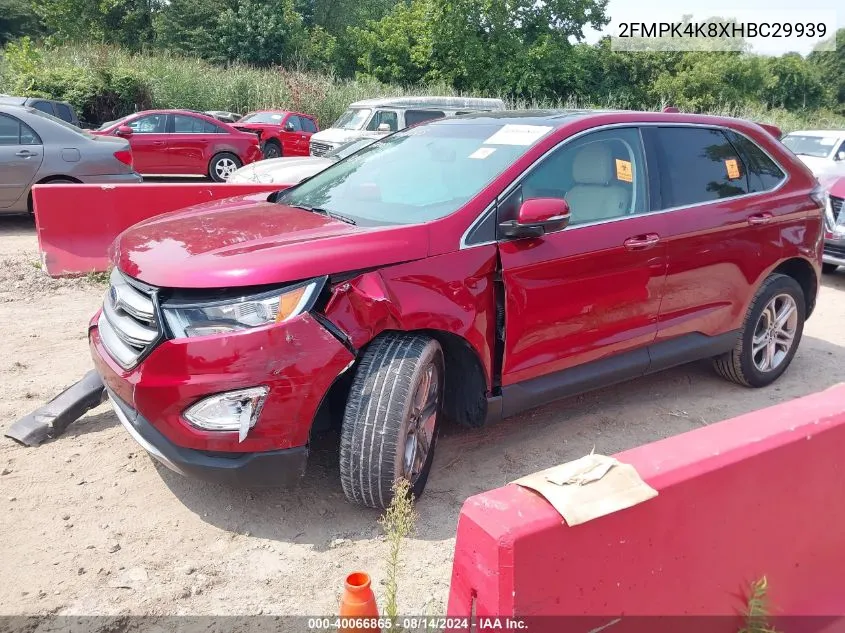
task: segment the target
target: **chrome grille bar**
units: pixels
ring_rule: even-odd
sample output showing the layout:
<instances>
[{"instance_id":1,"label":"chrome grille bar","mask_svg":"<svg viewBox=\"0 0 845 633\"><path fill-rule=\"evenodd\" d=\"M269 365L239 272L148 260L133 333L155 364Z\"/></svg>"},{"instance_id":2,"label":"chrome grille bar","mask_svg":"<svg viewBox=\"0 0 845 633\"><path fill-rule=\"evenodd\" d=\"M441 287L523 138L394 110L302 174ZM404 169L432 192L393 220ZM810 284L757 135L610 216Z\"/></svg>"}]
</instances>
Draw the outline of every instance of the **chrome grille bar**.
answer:
<instances>
[{"instance_id":1,"label":"chrome grille bar","mask_svg":"<svg viewBox=\"0 0 845 633\"><path fill-rule=\"evenodd\" d=\"M98 323L102 343L111 356L123 367L127 369L133 366L138 360L159 338L160 330L157 321L152 297L143 291L144 286L132 284L115 268L110 275L110 287L105 297L101 314Z\"/></svg>"}]
</instances>

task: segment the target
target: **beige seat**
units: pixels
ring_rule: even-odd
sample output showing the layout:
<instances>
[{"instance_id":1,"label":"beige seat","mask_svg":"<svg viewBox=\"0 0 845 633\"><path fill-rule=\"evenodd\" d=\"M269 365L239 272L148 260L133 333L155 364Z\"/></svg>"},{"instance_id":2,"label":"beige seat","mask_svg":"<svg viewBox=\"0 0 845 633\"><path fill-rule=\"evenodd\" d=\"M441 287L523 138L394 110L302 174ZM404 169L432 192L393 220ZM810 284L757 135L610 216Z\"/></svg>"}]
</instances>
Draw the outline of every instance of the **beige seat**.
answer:
<instances>
[{"instance_id":1,"label":"beige seat","mask_svg":"<svg viewBox=\"0 0 845 633\"><path fill-rule=\"evenodd\" d=\"M628 187L621 185L615 177L614 162L609 148L605 144L596 142L586 145L578 150L572 163L572 174L575 185L564 196L570 207L573 223L582 223L623 216L630 212L630 192Z\"/></svg>"}]
</instances>

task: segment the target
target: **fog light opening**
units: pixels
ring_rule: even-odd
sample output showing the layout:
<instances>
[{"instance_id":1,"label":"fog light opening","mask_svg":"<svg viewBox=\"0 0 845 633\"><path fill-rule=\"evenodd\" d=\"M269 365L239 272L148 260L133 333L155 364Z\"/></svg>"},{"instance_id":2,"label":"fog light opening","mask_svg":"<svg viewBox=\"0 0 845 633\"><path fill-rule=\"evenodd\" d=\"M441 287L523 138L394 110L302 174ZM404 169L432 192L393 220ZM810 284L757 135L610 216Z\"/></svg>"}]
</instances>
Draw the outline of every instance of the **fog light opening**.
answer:
<instances>
[{"instance_id":1,"label":"fog light opening","mask_svg":"<svg viewBox=\"0 0 845 633\"><path fill-rule=\"evenodd\" d=\"M238 442L243 442L249 432L255 426L270 388L265 386L231 391L207 397L185 410L184 417L192 425L203 430L225 432L238 431Z\"/></svg>"}]
</instances>

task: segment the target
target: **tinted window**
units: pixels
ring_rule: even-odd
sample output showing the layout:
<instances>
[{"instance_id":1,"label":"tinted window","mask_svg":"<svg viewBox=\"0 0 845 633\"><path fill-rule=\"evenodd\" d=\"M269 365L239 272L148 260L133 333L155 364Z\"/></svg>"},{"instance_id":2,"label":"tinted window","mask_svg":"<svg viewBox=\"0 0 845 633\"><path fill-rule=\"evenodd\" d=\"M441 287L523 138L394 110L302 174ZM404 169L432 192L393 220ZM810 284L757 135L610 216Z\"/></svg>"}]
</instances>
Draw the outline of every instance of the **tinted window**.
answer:
<instances>
[{"instance_id":1,"label":"tinted window","mask_svg":"<svg viewBox=\"0 0 845 633\"><path fill-rule=\"evenodd\" d=\"M49 114L53 115L54 111L51 103L44 101L36 101L31 105L36 109Z\"/></svg>"},{"instance_id":2,"label":"tinted window","mask_svg":"<svg viewBox=\"0 0 845 633\"><path fill-rule=\"evenodd\" d=\"M405 112L405 122L406 126L410 126L430 120L441 118L445 117L445 113L441 111L409 110Z\"/></svg>"},{"instance_id":3,"label":"tinted window","mask_svg":"<svg viewBox=\"0 0 845 633\"><path fill-rule=\"evenodd\" d=\"M297 132L302 131L300 120L298 116L290 115L285 123L285 128L289 129L292 125L293 131Z\"/></svg>"},{"instance_id":4,"label":"tinted window","mask_svg":"<svg viewBox=\"0 0 845 633\"><path fill-rule=\"evenodd\" d=\"M166 129L166 114L156 114L141 117L125 123L129 127L137 134L144 134L165 133Z\"/></svg>"},{"instance_id":5,"label":"tinted window","mask_svg":"<svg viewBox=\"0 0 845 633\"><path fill-rule=\"evenodd\" d=\"M396 131L398 128L398 120L397 113L392 111L379 110L375 114L367 126L367 131L377 131L382 124L384 124L388 126L389 131Z\"/></svg>"},{"instance_id":6,"label":"tinted window","mask_svg":"<svg viewBox=\"0 0 845 633\"><path fill-rule=\"evenodd\" d=\"M182 115L174 115L174 132L178 134L211 134L219 132L219 127L208 121L194 117Z\"/></svg>"},{"instance_id":7,"label":"tinted window","mask_svg":"<svg viewBox=\"0 0 845 633\"><path fill-rule=\"evenodd\" d=\"M314 121L310 119L305 117L300 118L302 125L302 127L305 132L314 133L318 131L317 127Z\"/></svg>"},{"instance_id":8,"label":"tinted window","mask_svg":"<svg viewBox=\"0 0 845 633\"><path fill-rule=\"evenodd\" d=\"M21 145L40 145L41 141L37 134L28 126L17 119L7 115L0 114L0 146Z\"/></svg>"},{"instance_id":9,"label":"tinted window","mask_svg":"<svg viewBox=\"0 0 845 633\"><path fill-rule=\"evenodd\" d=\"M729 131L728 135L734 147L738 149L748 172L748 187L750 192L768 191L776 187L785 177L784 173L765 152L752 141L743 135Z\"/></svg>"},{"instance_id":10,"label":"tinted window","mask_svg":"<svg viewBox=\"0 0 845 633\"><path fill-rule=\"evenodd\" d=\"M72 123L74 119L73 114L69 106L61 103L56 103L56 108L58 117L68 122Z\"/></svg>"},{"instance_id":11,"label":"tinted window","mask_svg":"<svg viewBox=\"0 0 845 633\"><path fill-rule=\"evenodd\" d=\"M662 159L662 180L663 208L691 205L744 194L748 192L745 168L738 153L721 130L702 128L667 127L658 129L656 135Z\"/></svg>"},{"instance_id":12,"label":"tinted window","mask_svg":"<svg viewBox=\"0 0 845 633\"><path fill-rule=\"evenodd\" d=\"M565 199L570 207L572 225L589 223L648 211L645 159L639 132L634 128L620 128L596 132L562 145L547 157L525 177L515 195L509 196L500 209L499 221L514 219L523 200L537 198L554 198Z\"/></svg>"}]
</instances>

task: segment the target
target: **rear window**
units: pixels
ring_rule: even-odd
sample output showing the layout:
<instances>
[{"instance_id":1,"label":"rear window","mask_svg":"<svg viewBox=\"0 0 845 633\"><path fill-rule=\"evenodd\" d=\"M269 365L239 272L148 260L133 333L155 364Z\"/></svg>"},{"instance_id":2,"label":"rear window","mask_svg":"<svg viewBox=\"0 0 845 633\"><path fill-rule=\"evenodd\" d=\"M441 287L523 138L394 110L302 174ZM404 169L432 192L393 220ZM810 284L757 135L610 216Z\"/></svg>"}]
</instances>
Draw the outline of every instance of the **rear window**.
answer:
<instances>
[{"instance_id":1,"label":"rear window","mask_svg":"<svg viewBox=\"0 0 845 633\"><path fill-rule=\"evenodd\" d=\"M73 112L69 106L61 103L56 104L56 109L58 117L67 122L72 123L74 122Z\"/></svg>"},{"instance_id":2,"label":"rear window","mask_svg":"<svg viewBox=\"0 0 845 633\"><path fill-rule=\"evenodd\" d=\"M749 193L745 166L739 154L722 131L717 129L677 127L662 127L657 129L658 147L662 157L662 180L663 208L677 207L698 204Z\"/></svg>"},{"instance_id":3,"label":"rear window","mask_svg":"<svg viewBox=\"0 0 845 633\"><path fill-rule=\"evenodd\" d=\"M405 113L405 121L406 127L427 121L442 118L446 115L443 111L431 110L407 110Z\"/></svg>"}]
</instances>

